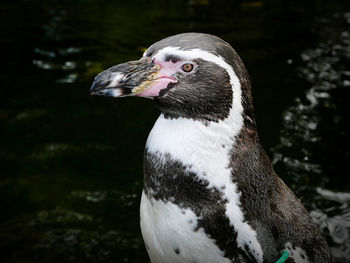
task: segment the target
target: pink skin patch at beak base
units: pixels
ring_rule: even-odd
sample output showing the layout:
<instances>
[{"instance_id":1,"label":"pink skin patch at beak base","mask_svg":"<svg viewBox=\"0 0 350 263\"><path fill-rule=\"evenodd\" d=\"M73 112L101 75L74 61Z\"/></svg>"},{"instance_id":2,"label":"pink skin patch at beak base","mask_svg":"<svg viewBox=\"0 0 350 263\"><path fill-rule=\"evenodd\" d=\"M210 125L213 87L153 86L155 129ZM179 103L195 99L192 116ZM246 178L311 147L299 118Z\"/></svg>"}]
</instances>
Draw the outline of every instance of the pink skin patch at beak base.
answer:
<instances>
[{"instance_id":1,"label":"pink skin patch at beak base","mask_svg":"<svg viewBox=\"0 0 350 263\"><path fill-rule=\"evenodd\" d=\"M167 88L169 83L177 83L177 80L170 76L172 75L178 71L178 67L179 67L178 63L166 62L156 60L153 62L161 67L161 68L158 74L159 76L157 80L155 82L150 88L143 92L137 95L137 96L144 97L154 97L159 96L160 91Z\"/></svg>"},{"instance_id":2,"label":"pink skin patch at beak base","mask_svg":"<svg viewBox=\"0 0 350 263\"><path fill-rule=\"evenodd\" d=\"M150 88L143 92L139 94L137 94L137 96L142 97L154 97L159 96L160 91L167 88L169 83L176 83L177 81L173 79L167 77L163 77L161 78L156 80L155 82Z\"/></svg>"}]
</instances>

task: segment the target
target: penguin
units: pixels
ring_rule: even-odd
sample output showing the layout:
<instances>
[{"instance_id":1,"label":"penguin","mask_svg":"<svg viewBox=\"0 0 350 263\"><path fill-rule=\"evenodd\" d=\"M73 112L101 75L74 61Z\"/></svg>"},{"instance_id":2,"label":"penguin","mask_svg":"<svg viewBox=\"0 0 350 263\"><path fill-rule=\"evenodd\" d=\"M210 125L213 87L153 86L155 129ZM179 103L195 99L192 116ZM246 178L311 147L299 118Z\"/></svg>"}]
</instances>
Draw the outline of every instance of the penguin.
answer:
<instances>
[{"instance_id":1,"label":"penguin","mask_svg":"<svg viewBox=\"0 0 350 263\"><path fill-rule=\"evenodd\" d=\"M250 79L243 62L235 51L228 43L216 36L202 33L184 33L165 38L151 45L144 53L141 59L114 66L96 75L90 91L91 95L118 97L136 96L150 99L161 112L147 139L144 155L144 184L140 207L140 222L142 234L148 254L152 263L180 263L282 262L313 263L334 262L324 238L307 211L293 193L276 174L267 155L259 142L256 122L254 118Z\"/></svg>"}]
</instances>

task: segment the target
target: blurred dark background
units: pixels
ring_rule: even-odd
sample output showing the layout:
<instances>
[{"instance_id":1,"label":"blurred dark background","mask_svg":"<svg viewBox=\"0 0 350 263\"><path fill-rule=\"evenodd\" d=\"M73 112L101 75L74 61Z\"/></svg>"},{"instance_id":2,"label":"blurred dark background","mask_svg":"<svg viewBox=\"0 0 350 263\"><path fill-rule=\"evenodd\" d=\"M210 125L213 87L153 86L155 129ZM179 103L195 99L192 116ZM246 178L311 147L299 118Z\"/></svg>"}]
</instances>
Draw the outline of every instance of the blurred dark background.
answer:
<instances>
[{"instance_id":1,"label":"blurred dark background","mask_svg":"<svg viewBox=\"0 0 350 263\"><path fill-rule=\"evenodd\" d=\"M240 55L250 73L253 90L255 110L261 141L271 159L278 174L304 203L326 236L337 262L350 262L350 207L349 157L350 41L350 1L297 1L281 0L245 1L177 0L109 1L105 0L47 1L12 1L2 0L0 4L0 49L2 53L0 71L0 262L149 262L140 233L138 213L142 181L142 157L146 138L159 113L148 100L136 98L116 99L89 97L89 89L95 75L112 65L141 57L144 49L156 41L173 34L192 31L215 34L230 43Z\"/></svg>"}]
</instances>

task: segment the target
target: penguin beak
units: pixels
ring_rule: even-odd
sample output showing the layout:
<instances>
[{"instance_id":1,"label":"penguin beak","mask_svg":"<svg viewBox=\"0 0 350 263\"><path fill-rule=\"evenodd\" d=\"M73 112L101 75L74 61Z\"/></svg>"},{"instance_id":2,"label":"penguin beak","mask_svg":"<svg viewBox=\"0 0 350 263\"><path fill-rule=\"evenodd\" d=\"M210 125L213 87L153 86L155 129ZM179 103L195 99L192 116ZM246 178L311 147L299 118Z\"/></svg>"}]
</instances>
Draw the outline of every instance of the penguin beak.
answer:
<instances>
[{"instance_id":1,"label":"penguin beak","mask_svg":"<svg viewBox=\"0 0 350 263\"><path fill-rule=\"evenodd\" d=\"M150 58L141 58L140 60L127 62L122 64L116 65L102 72L96 76L90 90L90 95L95 95L117 97L134 96L143 93L149 89L159 78L158 74L160 70L160 66L152 62Z\"/></svg>"}]
</instances>

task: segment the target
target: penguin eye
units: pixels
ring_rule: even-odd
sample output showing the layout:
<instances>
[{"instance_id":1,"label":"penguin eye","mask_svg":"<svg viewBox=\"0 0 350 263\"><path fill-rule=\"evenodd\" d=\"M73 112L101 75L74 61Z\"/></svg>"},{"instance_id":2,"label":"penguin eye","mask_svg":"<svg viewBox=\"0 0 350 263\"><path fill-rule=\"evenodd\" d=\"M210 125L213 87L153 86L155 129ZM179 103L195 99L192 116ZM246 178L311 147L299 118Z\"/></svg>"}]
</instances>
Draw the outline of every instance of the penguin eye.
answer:
<instances>
[{"instance_id":1,"label":"penguin eye","mask_svg":"<svg viewBox=\"0 0 350 263\"><path fill-rule=\"evenodd\" d=\"M194 67L193 64L189 63L185 63L187 64L183 64L181 68L184 72L188 72L187 73L192 71Z\"/></svg>"}]
</instances>

